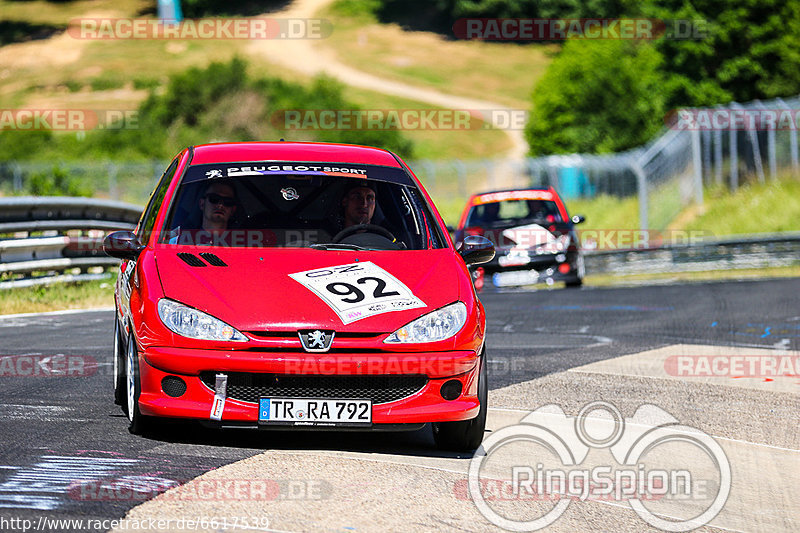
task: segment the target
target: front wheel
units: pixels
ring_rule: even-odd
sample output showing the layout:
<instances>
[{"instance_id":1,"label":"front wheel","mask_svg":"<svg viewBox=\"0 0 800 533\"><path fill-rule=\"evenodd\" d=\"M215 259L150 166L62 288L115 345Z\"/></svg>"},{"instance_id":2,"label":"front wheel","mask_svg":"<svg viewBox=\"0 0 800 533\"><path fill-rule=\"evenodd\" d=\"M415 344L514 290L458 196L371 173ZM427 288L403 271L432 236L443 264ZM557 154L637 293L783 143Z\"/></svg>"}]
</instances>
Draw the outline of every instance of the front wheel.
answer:
<instances>
[{"instance_id":1,"label":"front wheel","mask_svg":"<svg viewBox=\"0 0 800 533\"><path fill-rule=\"evenodd\" d=\"M138 357L135 338L133 338L133 331L128 341L126 353L125 366L126 398L127 412L129 423L129 431L133 434L141 434L146 430L149 425L150 419L140 412L138 402L141 392L141 386Z\"/></svg>"},{"instance_id":2,"label":"front wheel","mask_svg":"<svg viewBox=\"0 0 800 533\"><path fill-rule=\"evenodd\" d=\"M565 283L565 286L569 288L577 288L582 286L585 275L585 263L582 253L577 257L576 266L575 278Z\"/></svg>"},{"instance_id":3,"label":"front wheel","mask_svg":"<svg viewBox=\"0 0 800 533\"><path fill-rule=\"evenodd\" d=\"M471 452L478 448L483 440L488 408L487 362L485 352L479 361L480 365L478 387L478 397L480 404L479 414L474 418L470 420L450 422L438 422L432 423L433 434L436 445L440 449L450 451Z\"/></svg>"},{"instance_id":4,"label":"front wheel","mask_svg":"<svg viewBox=\"0 0 800 533\"><path fill-rule=\"evenodd\" d=\"M126 408L126 404L125 393L126 395L125 383L124 362L123 358L126 353L125 346L123 342L119 320L115 318L113 346L113 385L114 403L123 407L124 412Z\"/></svg>"}]
</instances>

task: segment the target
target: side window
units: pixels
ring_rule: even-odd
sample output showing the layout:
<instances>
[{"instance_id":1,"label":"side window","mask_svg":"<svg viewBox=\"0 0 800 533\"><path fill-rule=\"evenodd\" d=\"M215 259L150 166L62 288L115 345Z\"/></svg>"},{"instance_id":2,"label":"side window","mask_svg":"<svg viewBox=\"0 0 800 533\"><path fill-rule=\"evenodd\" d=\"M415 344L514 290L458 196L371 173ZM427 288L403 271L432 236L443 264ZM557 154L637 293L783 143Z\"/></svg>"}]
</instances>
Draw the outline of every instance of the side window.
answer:
<instances>
[{"instance_id":1,"label":"side window","mask_svg":"<svg viewBox=\"0 0 800 533\"><path fill-rule=\"evenodd\" d=\"M163 174L156 188L150 198L147 206L139 222L137 236L140 242L145 242L153 228L165 196L171 182L174 176L179 163L180 158L178 156L172 163Z\"/></svg>"},{"instance_id":2,"label":"side window","mask_svg":"<svg viewBox=\"0 0 800 533\"><path fill-rule=\"evenodd\" d=\"M429 245L432 248L443 248L446 242L436 221L431 214L422 196L417 189L407 188L411 199L424 233L421 236L423 240L422 245L423 248Z\"/></svg>"}]
</instances>

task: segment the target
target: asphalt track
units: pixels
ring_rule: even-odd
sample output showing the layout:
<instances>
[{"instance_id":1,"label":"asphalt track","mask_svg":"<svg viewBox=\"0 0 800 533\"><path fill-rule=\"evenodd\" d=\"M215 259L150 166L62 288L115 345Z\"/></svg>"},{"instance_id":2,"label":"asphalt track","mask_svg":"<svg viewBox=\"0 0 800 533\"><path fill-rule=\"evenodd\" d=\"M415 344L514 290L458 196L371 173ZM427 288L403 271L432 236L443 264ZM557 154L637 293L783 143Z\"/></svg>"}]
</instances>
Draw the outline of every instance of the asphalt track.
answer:
<instances>
[{"instance_id":1,"label":"asphalt track","mask_svg":"<svg viewBox=\"0 0 800 533\"><path fill-rule=\"evenodd\" d=\"M228 530L325 531L429 530L497 531L460 492L470 456L436 452L429 431L395 434L211 431L189 424L164 424L156 434L141 438L127 433L127 421L110 399L111 311L0 317L0 531L22 531L23 520L31 520L29 530L87 531L46 521L52 519L217 518L217 525L205 530L221 530L224 517ZM730 501L711 525L725 531L791 531L800 528L800 509L792 488L800 478L800 376L685 379L667 373L664 361L673 355L795 353L800 349L800 279L755 281L702 283L649 287L522 291L483 295L487 313L491 413L487 437L540 406L553 402L573 417L585 403L600 400L614 403L627 418L642 404L654 404L681 422L714 436L728 454L734 474ZM646 526L626 505L585 502L573 506L549 529L606 531L612 519L617 530L642 530ZM204 480L218 480L209 498L196 493L176 497L205 472ZM234 480L250 480L249 493L236 495L219 488ZM172 522L148 531L199 530ZM266 482L266 495L253 493L256 479ZM257 521L268 516L269 529Z\"/></svg>"}]
</instances>

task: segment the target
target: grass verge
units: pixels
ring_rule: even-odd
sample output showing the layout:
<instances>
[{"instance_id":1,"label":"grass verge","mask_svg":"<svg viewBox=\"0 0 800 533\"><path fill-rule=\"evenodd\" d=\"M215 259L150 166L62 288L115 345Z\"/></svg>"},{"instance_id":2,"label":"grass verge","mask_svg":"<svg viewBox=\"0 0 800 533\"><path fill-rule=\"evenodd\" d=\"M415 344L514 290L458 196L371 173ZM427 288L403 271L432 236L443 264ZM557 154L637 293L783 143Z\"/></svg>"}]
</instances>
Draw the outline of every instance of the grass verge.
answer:
<instances>
[{"instance_id":1,"label":"grass verge","mask_svg":"<svg viewBox=\"0 0 800 533\"><path fill-rule=\"evenodd\" d=\"M113 294L114 288L113 279L78 282L73 282L22 288L0 290L0 314L11 314L50 311L72 309L87 309L113 306L114 298Z\"/></svg>"},{"instance_id":2,"label":"grass verge","mask_svg":"<svg viewBox=\"0 0 800 533\"><path fill-rule=\"evenodd\" d=\"M338 2L318 15L331 21L335 30L322 44L334 48L340 60L358 69L382 77L414 85L430 87L445 93L495 102L514 108L529 109L531 91L551 62L551 58L559 48L555 45L500 43L491 43L480 41L451 40L431 32L405 31L396 24L381 24L368 12L347 10L344 5L350 2Z\"/></svg>"},{"instance_id":3,"label":"grass verge","mask_svg":"<svg viewBox=\"0 0 800 533\"><path fill-rule=\"evenodd\" d=\"M683 221L677 229L702 232L717 236L758 233L768 233L800 230L800 180L788 177L765 183L748 183L731 194L726 187L714 187L705 189L705 205L697 210L696 215Z\"/></svg>"},{"instance_id":4,"label":"grass verge","mask_svg":"<svg viewBox=\"0 0 800 533\"><path fill-rule=\"evenodd\" d=\"M800 277L800 264L786 267L774 267L759 269L717 270L707 271L621 275L615 274L592 274L588 273L584 280L585 285L591 287L600 287L626 285L655 284L659 282L664 283L712 281L750 280L766 278L787 278Z\"/></svg>"}]
</instances>

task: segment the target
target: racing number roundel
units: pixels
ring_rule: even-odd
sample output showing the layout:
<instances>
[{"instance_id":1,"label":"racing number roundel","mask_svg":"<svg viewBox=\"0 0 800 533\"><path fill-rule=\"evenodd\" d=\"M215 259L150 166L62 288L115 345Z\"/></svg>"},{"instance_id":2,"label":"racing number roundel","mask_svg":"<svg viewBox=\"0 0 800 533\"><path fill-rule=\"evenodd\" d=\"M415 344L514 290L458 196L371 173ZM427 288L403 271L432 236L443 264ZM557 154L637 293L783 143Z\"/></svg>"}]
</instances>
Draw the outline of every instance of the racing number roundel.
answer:
<instances>
[{"instance_id":1,"label":"racing number roundel","mask_svg":"<svg viewBox=\"0 0 800 533\"><path fill-rule=\"evenodd\" d=\"M359 262L345 265L340 265L290 274L291 278L313 292L327 304L337 314L345 325L375 315L400 310L426 307L425 303L415 296L409 288L388 272L371 262Z\"/></svg>"}]
</instances>

